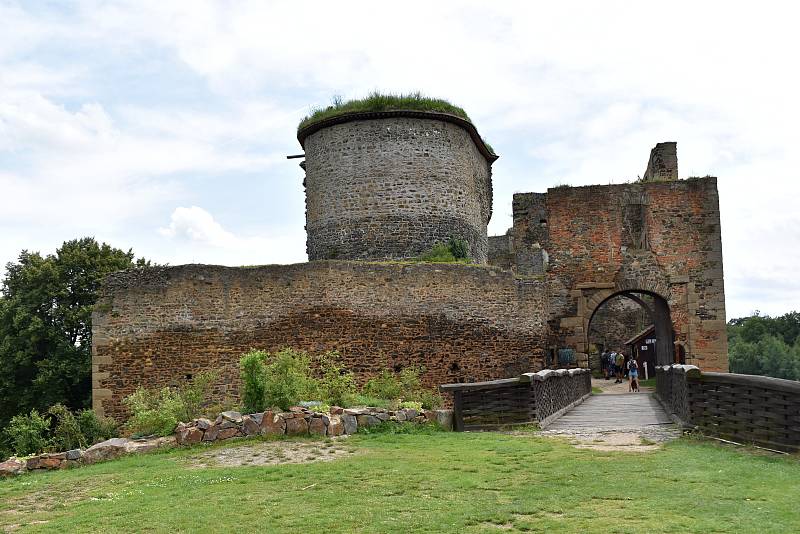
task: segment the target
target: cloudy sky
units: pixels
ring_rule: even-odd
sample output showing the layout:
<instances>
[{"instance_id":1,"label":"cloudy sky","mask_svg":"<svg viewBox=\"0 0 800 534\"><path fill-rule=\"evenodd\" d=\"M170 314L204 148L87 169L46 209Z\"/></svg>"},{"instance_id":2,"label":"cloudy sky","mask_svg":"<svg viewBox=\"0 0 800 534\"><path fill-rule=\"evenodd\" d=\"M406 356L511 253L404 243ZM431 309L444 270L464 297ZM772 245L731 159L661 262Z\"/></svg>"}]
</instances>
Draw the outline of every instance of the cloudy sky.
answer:
<instances>
[{"instance_id":1,"label":"cloudy sky","mask_svg":"<svg viewBox=\"0 0 800 534\"><path fill-rule=\"evenodd\" d=\"M100 1L0 1L0 265L15 259L22 248L50 254L63 240L88 235L161 263L265 264L305 261L303 172L284 156L301 152L295 136L296 124L312 107L328 105L332 96L357 97L374 90L419 91L461 104L501 157L494 166L495 206L489 234L503 233L511 224L511 197L514 192L541 191L558 184L618 183L634 179L644 171L650 148L658 141L677 140L681 177L711 174L719 177L728 317L739 317L757 309L774 315L800 308L800 133L800 38L796 27L800 12L788 2L396 2Z\"/></svg>"}]
</instances>

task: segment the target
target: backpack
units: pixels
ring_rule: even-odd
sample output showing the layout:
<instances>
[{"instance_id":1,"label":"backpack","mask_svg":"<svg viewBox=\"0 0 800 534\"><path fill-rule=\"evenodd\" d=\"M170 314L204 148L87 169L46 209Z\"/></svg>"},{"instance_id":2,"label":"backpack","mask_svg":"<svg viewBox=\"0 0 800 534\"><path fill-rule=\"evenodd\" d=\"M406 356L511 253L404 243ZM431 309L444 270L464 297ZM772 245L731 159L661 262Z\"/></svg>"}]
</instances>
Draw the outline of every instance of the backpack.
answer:
<instances>
[{"instance_id":1,"label":"backpack","mask_svg":"<svg viewBox=\"0 0 800 534\"><path fill-rule=\"evenodd\" d=\"M631 359L628 363L628 369L631 370L637 370L638 372L638 363L635 359Z\"/></svg>"}]
</instances>

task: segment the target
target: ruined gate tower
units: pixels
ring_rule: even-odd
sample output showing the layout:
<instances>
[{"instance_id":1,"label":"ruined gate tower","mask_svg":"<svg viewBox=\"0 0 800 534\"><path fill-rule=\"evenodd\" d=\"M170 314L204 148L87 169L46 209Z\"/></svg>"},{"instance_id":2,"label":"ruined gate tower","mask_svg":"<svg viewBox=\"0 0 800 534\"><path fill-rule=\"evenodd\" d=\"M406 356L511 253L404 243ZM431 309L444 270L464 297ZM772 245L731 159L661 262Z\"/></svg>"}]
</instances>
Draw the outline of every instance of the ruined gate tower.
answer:
<instances>
[{"instance_id":1,"label":"ruined gate tower","mask_svg":"<svg viewBox=\"0 0 800 534\"><path fill-rule=\"evenodd\" d=\"M656 327L658 364L667 364L681 358L704 369L728 371L727 344L719 203L716 178L710 176L678 180L676 143L660 143L653 149L645 172L640 180L626 184L551 188L545 193L514 194L513 209L514 225L506 235L490 238L490 262L512 268L518 275L539 276L547 281L551 333L550 350L566 347L576 350L578 365L587 365L589 323L602 303L617 295L631 296L646 295L653 305L646 305Z\"/></svg>"}]
</instances>

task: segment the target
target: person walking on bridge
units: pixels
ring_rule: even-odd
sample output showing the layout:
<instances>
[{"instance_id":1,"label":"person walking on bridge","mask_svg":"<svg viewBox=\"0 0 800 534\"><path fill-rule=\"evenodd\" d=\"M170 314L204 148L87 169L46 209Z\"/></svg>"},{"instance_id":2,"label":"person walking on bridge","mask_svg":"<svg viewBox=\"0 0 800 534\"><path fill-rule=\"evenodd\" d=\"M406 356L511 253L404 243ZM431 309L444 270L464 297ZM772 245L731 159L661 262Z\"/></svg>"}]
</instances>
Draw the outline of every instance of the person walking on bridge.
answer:
<instances>
[{"instance_id":1,"label":"person walking on bridge","mask_svg":"<svg viewBox=\"0 0 800 534\"><path fill-rule=\"evenodd\" d=\"M635 358L632 357L628 362L629 392L639 392L638 379L638 363Z\"/></svg>"},{"instance_id":2,"label":"person walking on bridge","mask_svg":"<svg viewBox=\"0 0 800 534\"><path fill-rule=\"evenodd\" d=\"M616 375L617 379L616 379L615 383L622 383L622 379L624 371L625 358L622 352L615 352L615 365Z\"/></svg>"}]
</instances>

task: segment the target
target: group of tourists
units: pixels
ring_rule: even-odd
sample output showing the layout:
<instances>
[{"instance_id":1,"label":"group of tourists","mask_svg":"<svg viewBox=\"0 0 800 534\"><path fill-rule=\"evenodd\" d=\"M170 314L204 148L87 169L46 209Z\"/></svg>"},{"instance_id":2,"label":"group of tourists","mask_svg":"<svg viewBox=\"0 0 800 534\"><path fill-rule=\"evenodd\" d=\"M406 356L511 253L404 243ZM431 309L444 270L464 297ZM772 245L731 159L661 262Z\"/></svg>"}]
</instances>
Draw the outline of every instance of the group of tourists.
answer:
<instances>
[{"instance_id":1,"label":"group of tourists","mask_svg":"<svg viewBox=\"0 0 800 534\"><path fill-rule=\"evenodd\" d=\"M620 351L613 350L611 351L604 351L601 355L601 363L606 381L613 377L615 378L615 383L622 383L624 378L627 378L629 385L629 392L639 391L638 372L638 362L633 358L626 358L624 354Z\"/></svg>"}]
</instances>

